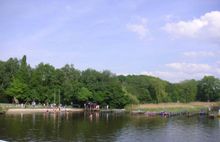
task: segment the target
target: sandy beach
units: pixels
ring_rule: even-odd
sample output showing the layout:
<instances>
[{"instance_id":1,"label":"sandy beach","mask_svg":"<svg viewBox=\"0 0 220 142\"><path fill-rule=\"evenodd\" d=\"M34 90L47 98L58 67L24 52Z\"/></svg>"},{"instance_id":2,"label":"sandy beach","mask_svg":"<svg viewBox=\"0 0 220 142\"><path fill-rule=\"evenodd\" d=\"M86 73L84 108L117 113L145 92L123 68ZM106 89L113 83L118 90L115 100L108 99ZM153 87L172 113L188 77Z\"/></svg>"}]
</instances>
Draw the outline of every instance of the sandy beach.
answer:
<instances>
[{"instance_id":1,"label":"sandy beach","mask_svg":"<svg viewBox=\"0 0 220 142\"><path fill-rule=\"evenodd\" d=\"M31 113L39 113L54 112L83 112L84 110L85 109L71 108L63 108L59 110L57 107L56 109L50 108L46 109L48 108L35 108L37 109L33 108L34 109L28 108L12 108L14 109L9 109L6 111L6 115L7 114L24 113L26 114Z\"/></svg>"}]
</instances>

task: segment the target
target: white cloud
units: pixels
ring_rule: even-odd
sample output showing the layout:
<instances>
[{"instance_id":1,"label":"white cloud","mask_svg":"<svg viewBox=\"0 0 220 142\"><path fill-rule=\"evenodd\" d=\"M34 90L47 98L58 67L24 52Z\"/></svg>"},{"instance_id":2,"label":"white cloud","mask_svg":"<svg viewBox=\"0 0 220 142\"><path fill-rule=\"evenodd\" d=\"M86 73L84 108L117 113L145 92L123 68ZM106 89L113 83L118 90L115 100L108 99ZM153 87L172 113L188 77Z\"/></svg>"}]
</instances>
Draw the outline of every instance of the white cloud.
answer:
<instances>
[{"instance_id":1,"label":"white cloud","mask_svg":"<svg viewBox=\"0 0 220 142\"><path fill-rule=\"evenodd\" d=\"M216 56L217 53L216 52L208 51L191 51L189 52L184 52L183 55L187 57L195 58L204 57L212 57Z\"/></svg>"},{"instance_id":2,"label":"white cloud","mask_svg":"<svg viewBox=\"0 0 220 142\"><path fill-rule=\"evenodd\" d=\"M207 64L202 64L186 63L169 63L171 64L166 64L166 66L171 68L172 69L176 70L177 71L181 71L185 73L193 73L204 72L208 72L212 70L213 69L212 66L211 66Z\"/></svg>"},{"instance_id":3,"label":"white cloud","mask_svg":"<svg viewBox=\"0 0 220 142\"><path fill-rule=\"evenodd\" d=\"M141 18L139 23L131 24L127 24L127 29L132 32L136 33L140 39L144 39L149 37L150 33L148 28L147 25L147 20L145 18Z\"/></svg>"},{"instance_id":4,"label":"white cloud","mask_svg":"<svg viewBox=\"0 0 220 142\"><path fill-rule=\"evenodd\" d=\"M126 76L130 75L134 75L136 74L128 73L122 73L120 72L115 74L119 76L120 75Z\"/></svg>"},{"instance_id":5,"label":"white cloud","mask_svg":"<svg viewBox=\"0 0 220 142\"><path fill-rule=\"evenodd\" d=\"M216 62L217 66L219 66L220 68L220 61L218 61Z\"/></svg>"},{"instance_id":6,"label":"white cloud","mask_svg":"<svg viewBox=\"0 0 220 142\"><path fill-rule=\"evenodd\" d=\"M178 82L189 79L202 79L200 78L204 77L204 75L211 75L213 74L205 73L198 73L190 74L183 72L179 71L181 72L175 71L156 71L152 72L143 72L140 74L147 75L158 77L162 79L167 80L171 82Z\"/></svg>"},{"instance_id":7,"label":"white cloud","mask_svg":"<svg viewBox=\"0 0 220 142\"><path fill-rule=\"evenodd\" d=\"M179 82L188 79L200 79L206 75L212 75L218 77L220 77L220 68L217 64L217 63L213 65L205 64L184 63L183 63L172 63L164 65L169 68L165 71L154 71L150 72L146 71L142 72L141 74L153 76L158 77L162 79L167 80L173 82Z\"/></svg>"},{"instance_id":8,"label":"white cloud","mask_svg":"<svg viewBox=\"0 0 220 142\"><path fill-rule=\"evenodd\" d=\"M173 82L178 82L188 78L192 78L194 77L190 76L189 75L182 72L177 72L169 71L171 72L167 71L155 71L153 72L143 72L140 74L147 75L156 77L160 77L159 78Z\"/></svg>"},{"instance_id":9,"label":"white cloud","mask_svg":"<svg viewBox=\"0 0 220 142\"><path fill-rule=\"evenodd\" d=\"M169 33L174 37L180 37L197 38L202 39L217 40L219 43L220 37L220 11L213 11L208 13L207 13L202 16L199 18L188 21L181 21L172 23L168 23L162 28Z\"/></svg>"}]
</instances>

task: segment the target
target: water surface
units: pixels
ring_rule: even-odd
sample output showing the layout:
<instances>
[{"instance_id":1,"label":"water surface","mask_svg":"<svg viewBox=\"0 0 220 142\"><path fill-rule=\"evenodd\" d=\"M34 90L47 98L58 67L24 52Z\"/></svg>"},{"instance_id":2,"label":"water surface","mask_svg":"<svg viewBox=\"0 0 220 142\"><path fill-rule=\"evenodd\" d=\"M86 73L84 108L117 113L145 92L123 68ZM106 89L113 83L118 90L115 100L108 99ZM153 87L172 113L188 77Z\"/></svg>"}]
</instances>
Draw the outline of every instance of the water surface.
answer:
<instances>
[{"instance_id":1,"label":"water surface","mask_svg":"<svg viewBox=\"0 0 220 142\"><path fill-rule=\"evenodd\" d=\"M148 118L144 116L136 116L128 114L97 113L91 115L87 113L46 113L42 114L24 114L4 115L0 115L0 139L10 141L95 141L112 142L112 141L129 142L139 141L160 142L219 142L220 138L220 119L209 119L204 116L203 117L197 116L188 118L183 116L170 118L162 118L158 117L154 118Z\"/></svg>"}]
</instances>

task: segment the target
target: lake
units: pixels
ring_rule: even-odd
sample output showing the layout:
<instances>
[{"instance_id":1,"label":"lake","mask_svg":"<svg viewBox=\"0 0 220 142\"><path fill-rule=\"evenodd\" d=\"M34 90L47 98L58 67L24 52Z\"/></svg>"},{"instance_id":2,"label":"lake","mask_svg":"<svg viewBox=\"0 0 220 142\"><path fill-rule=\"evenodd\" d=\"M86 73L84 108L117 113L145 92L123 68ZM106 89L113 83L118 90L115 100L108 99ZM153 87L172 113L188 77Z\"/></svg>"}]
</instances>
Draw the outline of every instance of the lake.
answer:
<instances>
[{"instance_id":1,"label":"lake","mask_svg":"<svg viewBox=\"0 0 220 142\"><path fill-rule=\"evenodd\" d=\"M13 141L84 141L111 142L115 141L124 142L146 141L153 142L220 142L220 119L209 119L205 116L198 116L190 117L182 116L167 118L156 117L150 118L143 116L133 115L121 113L95 113L91 115L88 113L47 113L39 114L22 114L4 115L0 115L0 140Z\"/></svg>"}]
</instances>

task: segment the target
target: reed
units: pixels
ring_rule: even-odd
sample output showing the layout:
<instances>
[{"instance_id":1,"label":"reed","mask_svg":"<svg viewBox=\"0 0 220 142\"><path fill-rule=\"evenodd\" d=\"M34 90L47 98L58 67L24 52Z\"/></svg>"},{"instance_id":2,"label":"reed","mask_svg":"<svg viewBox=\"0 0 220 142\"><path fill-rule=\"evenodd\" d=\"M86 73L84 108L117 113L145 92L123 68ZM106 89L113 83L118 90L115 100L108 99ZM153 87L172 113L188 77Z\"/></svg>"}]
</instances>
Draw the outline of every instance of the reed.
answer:
<instances>
[{"instance_id":1,"label":"reed","mask_svg":"<svg viewBox=\"0 0 220 142\"><path fill-rule=\"evenodd\" d=\"M150 104L144 104L134 105L130 105L126 107L126 110L130 111L137 110L145 111L158 112L164 111L173 112L184 112L182 111L193 112L202 110L206 110L210 107L215 106L219 106L219 102L192 102L190 103L168 103Z\"/></svg>"}]
</instances>

